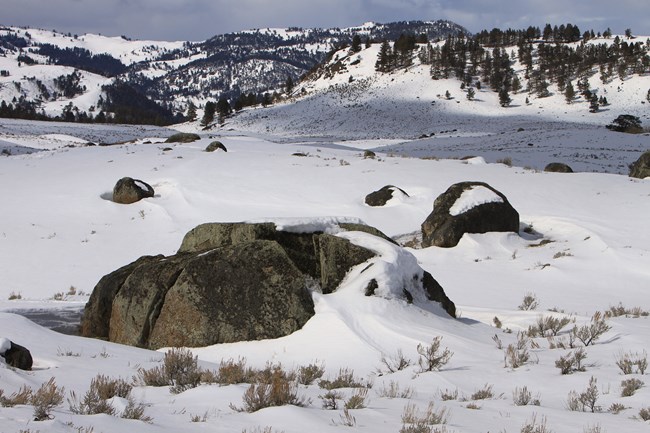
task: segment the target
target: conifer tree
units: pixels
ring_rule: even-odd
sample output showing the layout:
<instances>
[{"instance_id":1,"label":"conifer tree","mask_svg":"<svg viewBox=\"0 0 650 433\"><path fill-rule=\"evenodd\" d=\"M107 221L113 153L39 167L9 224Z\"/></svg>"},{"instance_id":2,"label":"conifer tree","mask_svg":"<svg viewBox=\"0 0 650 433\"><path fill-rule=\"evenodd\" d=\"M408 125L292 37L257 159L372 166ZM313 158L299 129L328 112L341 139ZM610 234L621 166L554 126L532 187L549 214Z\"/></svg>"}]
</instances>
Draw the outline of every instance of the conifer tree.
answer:
<instances>
[{"instance_id":1,"label":"conifer tree","mask_svg":"<svg viewBox=\"0 0 650 433\"><path fill-rule=\"evenodd\" d=\"M361 51L361 37L357 34L355 34L352 40L352 45L351 43L350 51L351 53L355 53Z\"/></svg>"},{"instance_id":2,"label":"conifer tree","mask_svg":"<svg viewBox=\"0 0 650 433\"><path fill-rule=\"evenodd\" d=\"M506 88L504 86L499 92L499 102L502 107L506 107L509 106L512 101Z\"/></svg>"},{"instance_id":3,"label":"conifer tree","mask_svg":"<svg viewBox=\"0 0 650 433\"><path fill-rule=\"evenodd\" d=\"M191 100L188 105L186 116L189 121L193 121L196 120L197 116L196 107L195 105Z\"/></svg>"},{"instance_id":4,"label":"conifer tree","mask_svg":"<svg viewBox=\"0 0 650 433\"><path fill-rule=\"evenodd\" d=\"M471 87L469 87L467 91L467 99L471 101L474 99L475 95L475 90Z\"/></svg>"},{"instance_id":5,"label":"conifer tree","mask_svg":"<svg viewBox=\"0 0 650 433\"><path fill-rule=\"evenodd\" d=\"M566 86L564 94L565 95L566 103L571 104L575 98L575 90L572 84L572 83L569 82Z\"/></svg>"},{"instance_id":6,"label":"conifer tree","mask_svg":"<svg viewBox=\"0 0 650 433\"><path fill-rule=\"evenodd\" d=\"M201 126L205 127L207 126L214 121L214 118L216 110L216 103L212 101L208 101L205 105L204 110L204 114L200 122Z\"/></svg>"}]
</instances>

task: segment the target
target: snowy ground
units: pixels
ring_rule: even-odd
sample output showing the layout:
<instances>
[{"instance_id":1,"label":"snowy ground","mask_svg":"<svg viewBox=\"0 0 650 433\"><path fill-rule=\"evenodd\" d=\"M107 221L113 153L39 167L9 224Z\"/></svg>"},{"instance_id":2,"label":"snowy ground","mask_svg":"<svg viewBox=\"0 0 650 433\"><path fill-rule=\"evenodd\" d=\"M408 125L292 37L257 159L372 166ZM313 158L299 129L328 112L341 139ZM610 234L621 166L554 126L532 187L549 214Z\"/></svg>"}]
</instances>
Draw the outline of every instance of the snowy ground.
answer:
<instances>
[{"instance_id":1,"label":"snowy ground","mask_svg":"<svg viewBox=\"0 0 650 433\"><path fill-rule=\"evenodd\" d=\"M235 412L229 405L242 406L242 397L249 385L205 385L173 396L167 388L136 386L132 395L145 405L151 424L107 415L73 415L66 401L53 410L51 420L34 422L31 406L0 407L1 431L59 432L128 430L138 432L187 431L259 431L268 425L275 432L334 431L398 432L402 426L402 413L409 400L424 411L430 401L449 411L447 432L517 432L535 416L554 432L579 431L599 425L604 432L643 432L649 424L639 419L639 410L650 406L650 389L644 385L632 397L621 397L621 380L633 378L648 382L643 374L623 376L615 361L624 354L649 352L650 318L608 318L611 329L587 349L586 371L562 376L554 363L569 350L551 349L546 338L535 338L530 362L516 369L504 367L504 354L491 338L496 334L505 346L515 342L516 334L556 308L555 317L573 316L580 327L596 312L620 304L650 310L650 232L646 229L650 207L650 181L603 173L554 174L484 162L480 157L468 161L423 159L398 155L393 146L413 155L426 140L399 144L391 140L344 141L339 138L312 140L290 137L278 143L265 140L262 130L252 137L225 130L220 138L229 152L203 152L216 133L192 144L164 145L160 129L82 127L1 120L0 141L39 151L0 158L0 311L0 335L29 348L35 359L34 372L14 371L0 364L0 387L6 397L25 385L35 389L52 377L69 392L84 394L96 373L129 379L141 368L156 367L163 354L55 333L7 311L21 309L79 309L100 277L145 254L174 254L187 230L203 222L336 217L358 218L403 241L415 238L437 195L458 181L484 181L503 192L521 215L522 228L532 226L532 233L466 235L456 248L407 249L401 263L416 263L433 274L459 308L460 320L446 318L437 311L398 300L363 296L356 268L335 295L315 295L316 314L301 331L277 340L220 345L195 350L205 368L214 368L224 359L245 357L250 366L261 367L272 361L289 368L322 361L330 378L341 368L353 368L355 376L373 382L365 409L353 409L354 427L343 426L342 412L322 409L323 390L314 385L299 387L299 394L312 400L306 407L283 406L250 413ZM141 179L154 186L156 196L131 205L119 205L107 200L116 181L125 175ZM455 354L440 372L418 373L416 345L429 344L436 335ZM522 155L509 152L514 162L532 166L540 161L537 150L561 145L533 129L554 130L533 123L522 132L522 143L538 138ZM592 376L597 379L599 413L568 411L567 398L570 391L584 392ZM619 167L637 159L648 138L636 135L636 141L608 150L614 169L599 166L597 171L626 172ZM365 195L388 184L403 188L410 196L393 200L383 209L364 205ZM399 350L415 364L397 373L377 375L382 355L392 356ZM540 406L514 406L512 391L525 386L540 397ZM383 397L381 390L392 382L415 391L411 399ZM102 134L114 141L136 140L113 146L83 146ZM534 294L540 304L535 311L517 309L526 294ZM492 385L493 398L472 402L471 394ZM591 131L580 126L566 133L590 143ZM363 158L363 149L392 149L374 159ZM458 390L459 399L443 401L440 392ZM617 414L607 411L616 402L627 408ZM495 328L495 315L513 334ZM477 137L475 147L466 152L483 157ZM120 413L125 401L116 398L113 403ZM190 422L193 415L205 416L205 422ZM625 143L629 136L611 134ZM354 391L343 389L346 399Z\"/></svg>"}]
</instances>

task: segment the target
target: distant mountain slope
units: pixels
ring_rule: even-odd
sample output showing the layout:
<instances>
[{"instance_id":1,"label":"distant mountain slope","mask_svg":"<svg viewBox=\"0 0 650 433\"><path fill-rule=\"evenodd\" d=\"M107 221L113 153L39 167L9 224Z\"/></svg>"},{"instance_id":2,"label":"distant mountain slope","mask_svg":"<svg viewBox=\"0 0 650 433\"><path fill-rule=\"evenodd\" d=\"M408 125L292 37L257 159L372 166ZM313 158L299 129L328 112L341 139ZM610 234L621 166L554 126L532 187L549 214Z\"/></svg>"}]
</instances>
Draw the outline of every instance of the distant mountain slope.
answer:
<instances>
[{"instance_id":1,"label":"distant mountain slope","mask_svg":"<svg viewBox=\"0 0 650 433\"><path fill-rule=\"evenodd\" d=\"M466 29L452 22L439 20L431 22L417 21L383 24L367 23L360 27L344 29L259 29L219 35L202 42L172 42L134 41L124 37L107 37L89 34L80 36L43 30L0 26L0 99L8 103L22 101L35 102L36 110L52 116L61 114L62 109L70 102L81 111L92 111L97 107L102 86L112 84L114 76L134 86L161 104L184 112L189 101L201 106L207 99L217 99L222 96L236 98L242 93L259 94L281 88L289 76L295 81L326 57L332 49L350 43L355 34L376 40L389 39L404 32L426 34L430 40L454 34L467 33ZM82 71L80 87L86 89L73 96L60 95L54 79L72 74L75 69ZM70 69L52 69L53 64ZM111 78L106 80L96 75Z\"/></svg>"}]
</instances>

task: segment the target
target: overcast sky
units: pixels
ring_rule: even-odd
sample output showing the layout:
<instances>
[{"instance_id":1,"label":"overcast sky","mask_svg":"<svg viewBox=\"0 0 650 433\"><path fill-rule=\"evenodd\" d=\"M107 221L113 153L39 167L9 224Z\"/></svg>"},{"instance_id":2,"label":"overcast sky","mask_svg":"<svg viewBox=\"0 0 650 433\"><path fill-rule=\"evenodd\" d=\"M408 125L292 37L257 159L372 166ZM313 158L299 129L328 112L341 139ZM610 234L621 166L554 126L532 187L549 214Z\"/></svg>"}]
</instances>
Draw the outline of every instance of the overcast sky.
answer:
<instances>
[{"instance_id":1,"label":"overcast sky","mask_svg":"<svg viewBox=\"0 0 650 433\"><path fill-rule=\"evenodd\" d=\"M623 33L626 28L631 28L634 34L650 36L650 0L328 0L2 0L0 11L0 24L35 27L74 34L99 33L109 36L123 35L136 39L173 40L203 40L215 35L246 29L268 27L351 27L368 21L385 22L408 20L424 20L449 19L475 32L496 27L504 29L510 27L518 29L533 25L541 27L546 23L556 24L571 23L579 26L581 31L592 29L597 32L610 27L614 33Z\"/></svg>"}]
</instances>

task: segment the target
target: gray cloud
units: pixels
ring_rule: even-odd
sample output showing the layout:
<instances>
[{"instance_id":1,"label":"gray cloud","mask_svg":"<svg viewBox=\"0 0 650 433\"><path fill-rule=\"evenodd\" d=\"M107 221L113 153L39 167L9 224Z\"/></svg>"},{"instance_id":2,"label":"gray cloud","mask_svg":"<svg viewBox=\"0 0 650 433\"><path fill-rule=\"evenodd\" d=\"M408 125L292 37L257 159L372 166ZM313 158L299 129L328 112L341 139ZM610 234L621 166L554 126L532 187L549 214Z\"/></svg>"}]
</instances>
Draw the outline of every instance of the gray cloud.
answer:
<instances>
[{"instance_id":1,"label":"gray cloud","mask_svg":"<svg viewBox=\"0 0 650 433\"><path fill-rule=\"evenodd\" d=\"M140 39L179 40L202 40L217 34L252 28L297 26L302 27L341 27L354 26L367 21L383 22L419 19L450 19L474 32L495 27L506 28L524 28L530 25L542 27L545 23L558 24L570 22L577 25L583 30L592 29L601 31L609 27L616 33L622 33L627 27L637 34L650 35L650 2L646 0L575 0L571 2L564 0L433 0L181 0L33 0L3 0L1 24L37 27L75 33L99 33L111 36L123 35Z\"/></svg>"}]
</instances>

